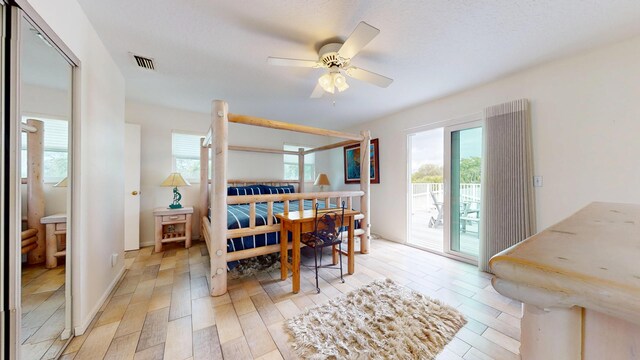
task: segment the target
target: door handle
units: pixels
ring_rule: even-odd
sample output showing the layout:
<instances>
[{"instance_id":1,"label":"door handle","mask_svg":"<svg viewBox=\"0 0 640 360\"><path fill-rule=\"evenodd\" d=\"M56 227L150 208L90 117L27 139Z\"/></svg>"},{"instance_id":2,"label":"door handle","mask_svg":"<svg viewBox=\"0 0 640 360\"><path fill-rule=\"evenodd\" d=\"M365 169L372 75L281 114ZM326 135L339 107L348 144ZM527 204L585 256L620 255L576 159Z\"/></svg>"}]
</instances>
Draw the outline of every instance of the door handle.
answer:
<instances>
[{"instance_id":1,"label":"door handle","mask_svg":"<svg viewBox=\"0 0 640 360\"><path fill-rule=\"evenodd\" d=\"M138 191L133 191L132 190L131 195L135 196L139 194Z\"/></svg>"}]
</instances>

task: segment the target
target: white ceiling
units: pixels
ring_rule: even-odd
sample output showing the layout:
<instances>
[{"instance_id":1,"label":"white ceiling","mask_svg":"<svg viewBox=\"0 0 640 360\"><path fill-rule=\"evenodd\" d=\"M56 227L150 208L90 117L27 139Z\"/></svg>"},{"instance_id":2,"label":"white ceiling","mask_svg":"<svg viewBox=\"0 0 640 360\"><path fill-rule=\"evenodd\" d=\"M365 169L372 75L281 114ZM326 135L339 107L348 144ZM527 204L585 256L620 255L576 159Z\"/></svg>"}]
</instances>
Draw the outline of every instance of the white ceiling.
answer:
<instances>
[{"instance_id":1,"label":"white ceiling","mask_svg":"<svg viewBox=\"0 0 640 360\"><path fill-rule=\"evenodd\" d=\"M379 117L419 103L465 89L546 61L640 34L640 0L501 0L400 1L276 0L265 1L157 0L78 0L126 78L127 97L134 100L208 113L212 99L223 99L229 102L231 112L332 128L340 128ZM266 56L316 59L318 47L335 36L345 39L360 21L366 21L382 32L352 62L357 66L394 78L394 84L384 89L349 79L350 89L334 97L326 96L322 99L308 99L322 69L303 69L268 66ZM129 51L156 59L157 73L138 70L129 57Z\"/></svg>"}]
</instances>

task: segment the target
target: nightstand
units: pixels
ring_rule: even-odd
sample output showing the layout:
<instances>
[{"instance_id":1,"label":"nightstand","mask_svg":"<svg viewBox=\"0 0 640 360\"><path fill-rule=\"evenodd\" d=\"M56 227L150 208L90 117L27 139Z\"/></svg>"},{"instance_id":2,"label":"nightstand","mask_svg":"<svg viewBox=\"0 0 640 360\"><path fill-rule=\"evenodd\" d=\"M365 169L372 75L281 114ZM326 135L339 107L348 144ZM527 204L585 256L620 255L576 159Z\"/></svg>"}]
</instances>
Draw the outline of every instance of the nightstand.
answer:
<instances>
[{"instance_id":1,"label":"nightstand","mask_svg":"<svg viewBox=\"0 0 640 360\"><path fill-rule=\"evenodd\" d=\"M162 243L177 241L185 241L185 248L189 248L191 245L192 229L192 221L193 207L185 207L178 209L170 209L165 207L162 207L154 209L155 225L155 252L162 251Z\"/></svg>"}]
</instances>

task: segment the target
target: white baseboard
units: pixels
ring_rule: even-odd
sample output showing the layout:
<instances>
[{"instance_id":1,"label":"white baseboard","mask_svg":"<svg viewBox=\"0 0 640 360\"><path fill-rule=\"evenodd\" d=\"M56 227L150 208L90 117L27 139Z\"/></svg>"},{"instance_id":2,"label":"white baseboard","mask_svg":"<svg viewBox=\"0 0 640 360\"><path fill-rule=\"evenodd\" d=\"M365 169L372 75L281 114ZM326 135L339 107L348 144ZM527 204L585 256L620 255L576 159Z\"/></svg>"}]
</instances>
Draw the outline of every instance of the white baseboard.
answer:
<instances>
[{"instance_id":1,"label":"white baseboard","mask_svg":"<svg viewBox=\"0 0 640 360\"><path fill-rule=\"evenodd\" d=\"M87 329L98 312L109 296L124 274L126 270L124 264L116 277L108 287L96 305L91 311L85 320L81 325L74 328L74 335L77 336L84 334Z\"/></svg>"},{"instance_id":2,"label":"white baseboard","mask_svg":"<svg viewBox=\"0 0 640 360\"><path fill-rule=\"evenodd\" d=\"M140 248L145 247L151 246L155 246L155 242L151 241L152 242L144 242L139 244Z\"/></svg>"}]
</instances>

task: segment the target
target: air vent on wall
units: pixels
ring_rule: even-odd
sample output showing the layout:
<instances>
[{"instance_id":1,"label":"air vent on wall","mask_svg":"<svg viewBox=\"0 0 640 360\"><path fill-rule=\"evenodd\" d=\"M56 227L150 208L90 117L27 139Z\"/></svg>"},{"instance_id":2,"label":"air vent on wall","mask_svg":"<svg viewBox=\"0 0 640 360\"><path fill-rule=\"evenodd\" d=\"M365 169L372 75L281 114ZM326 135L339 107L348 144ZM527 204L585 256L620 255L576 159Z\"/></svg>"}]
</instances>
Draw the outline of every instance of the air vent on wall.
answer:
<instances>
[{"instance_id":1,"label":"air vent on wall","mask_svg":"<svg viewBox=\"0 0 640 360\"><path fill-rule=\"evenodd\" d=\"M132 55L134 60L137 66L148 70L155 70L155 66L153 60L153 59L133 54Z\"/></svg>"}]
</instances>

